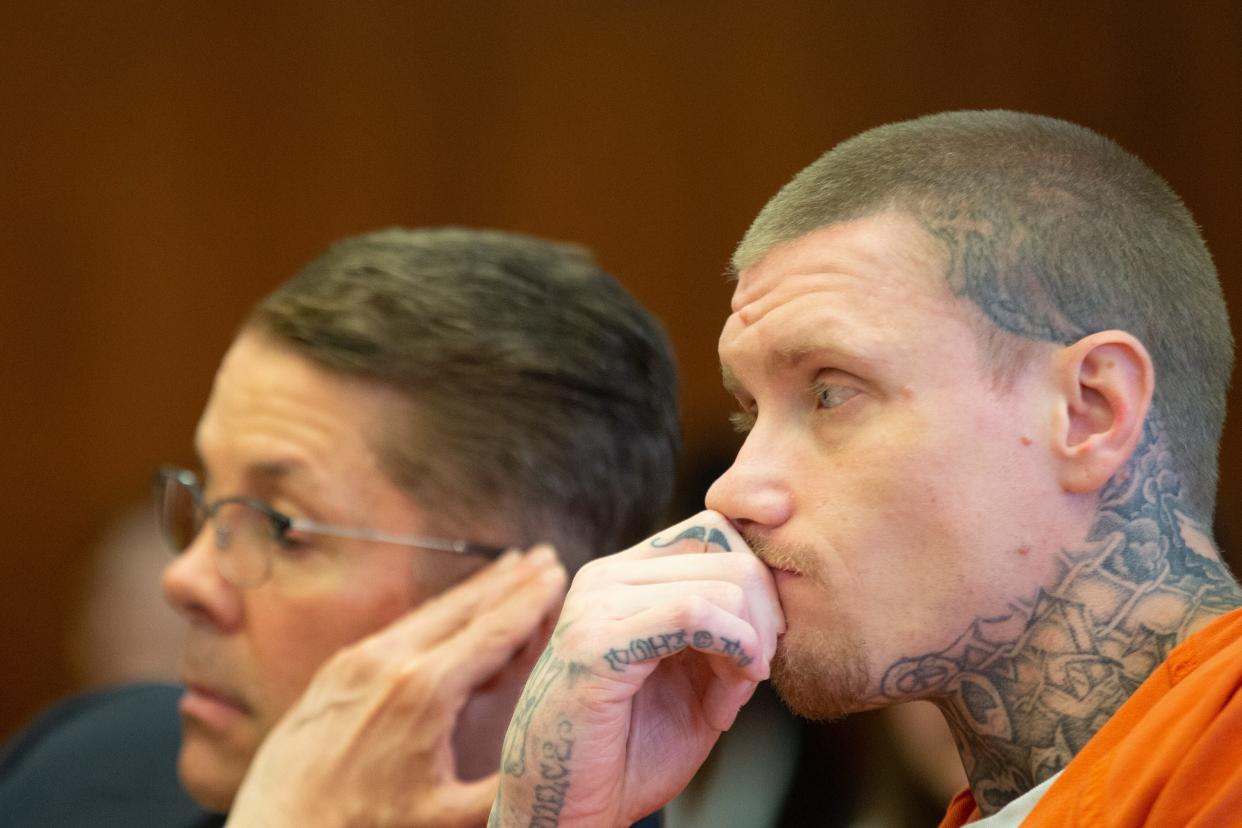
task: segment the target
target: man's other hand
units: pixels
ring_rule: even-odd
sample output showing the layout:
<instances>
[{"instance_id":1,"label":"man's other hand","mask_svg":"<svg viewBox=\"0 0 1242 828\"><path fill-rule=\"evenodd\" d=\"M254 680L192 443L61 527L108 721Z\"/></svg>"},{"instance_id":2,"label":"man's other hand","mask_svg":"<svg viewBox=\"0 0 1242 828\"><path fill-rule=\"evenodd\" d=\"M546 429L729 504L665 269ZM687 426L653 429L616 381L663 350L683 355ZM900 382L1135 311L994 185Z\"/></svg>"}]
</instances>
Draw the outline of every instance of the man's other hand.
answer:
<instances>
[{"instance_id":1,"label":"man's other hand","mask_svg":"<svg viewBox=\"0 0 1242 828\"><path fill-rule=\"evenodd\" d=\"M452 738L458 715L476 689L493 681L529 643L537 649L564 592L566 574L549 547L538 547L526 556L511 552L467 580L408 613L387 628L339 652L320 669L299 701L289 710L258 750L230 813L229 826L406 826L453 828L483 825L497 788L496 774L468 782L458 778Z\"/></svg>"}]
</instances>

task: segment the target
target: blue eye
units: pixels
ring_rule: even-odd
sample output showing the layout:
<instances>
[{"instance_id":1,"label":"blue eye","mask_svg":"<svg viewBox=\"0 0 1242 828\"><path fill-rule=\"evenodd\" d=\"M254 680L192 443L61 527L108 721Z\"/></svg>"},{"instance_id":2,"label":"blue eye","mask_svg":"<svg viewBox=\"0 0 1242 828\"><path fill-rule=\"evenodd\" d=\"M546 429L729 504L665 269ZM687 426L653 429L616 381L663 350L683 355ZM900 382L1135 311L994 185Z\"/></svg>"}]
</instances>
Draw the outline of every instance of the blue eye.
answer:
<instances>
[{"instance_id":1,"label":"blue eye","mask_svg":"<svg viewBox=\"0 0 1242 828\"><path fill-rule=\"evenodd\" d=\"M847 402L858 393L855 389L840 384L823 384L814 386L814 391L818 406L825 409L833 409Z\"/></svg>"}]
</instances>

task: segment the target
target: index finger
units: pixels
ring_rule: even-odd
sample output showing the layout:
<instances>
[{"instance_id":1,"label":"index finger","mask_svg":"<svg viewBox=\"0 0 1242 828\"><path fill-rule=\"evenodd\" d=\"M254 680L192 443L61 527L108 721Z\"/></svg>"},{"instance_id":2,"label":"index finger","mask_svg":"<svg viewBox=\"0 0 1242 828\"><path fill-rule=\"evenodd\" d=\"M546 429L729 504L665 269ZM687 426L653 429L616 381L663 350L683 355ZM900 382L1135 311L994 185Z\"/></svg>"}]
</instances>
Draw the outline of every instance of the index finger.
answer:
<instances>
[{"instance_id":1,"label":"index finger","mask_svg":"<svg viewBox=\"0 0 1242 828\"><path fill-rule=\"evenodd\" d=\"M540 573L555 561L555 554L551 547L541 545L524 554L512 550L447 590L433 597L406 613L391 624L368 638L365 645L382 648L387 651L410 652L434 646L458 631L474 617L480 609L494 603L517 586Z\"/></svg>"},{"instance_id":2,"label":"index finger","mask_svg":"<svg viewBox=\"0 0 1242 828\"><path fill-rule=\"evenodd\" d=\"M749 547L729 521L719 512L705 510L664 530L618 554L618 558L636 560L699 552L744 552L753 554Z\"/></svg>"},{"instance_id":3,"label":"index finger","mask_svg":"<svg viewBox=\"0 0 1242 828\"><path fill-rule=\"evenodd\" d=\"M632 561L648 560L691 553L736 553L754 555L753 551L725 516L713 510L705 510L618 554L615 558ZM748 599L765 643L765 650L774 650L777 636L785 631L785 620L775 586L768 573L759 584L747 587Z\"/></svg>"}]
</instances>

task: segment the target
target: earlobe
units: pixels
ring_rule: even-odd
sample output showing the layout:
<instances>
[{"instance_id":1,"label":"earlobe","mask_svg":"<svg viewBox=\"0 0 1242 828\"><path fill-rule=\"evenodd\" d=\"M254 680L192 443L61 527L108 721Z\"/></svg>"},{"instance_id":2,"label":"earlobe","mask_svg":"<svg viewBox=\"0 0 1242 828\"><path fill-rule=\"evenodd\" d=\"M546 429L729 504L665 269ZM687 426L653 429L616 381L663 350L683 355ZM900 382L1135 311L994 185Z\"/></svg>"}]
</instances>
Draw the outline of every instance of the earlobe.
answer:
<instances>
[{"instance_id":1,"label":"earlobe","mask_svg":"<svg viewBox=\"0 0 1242 828\"><path fill-rule=\"evenodd\" d=\"M1154 389L1154 368L1148 351L1136 337L1123 331L1109 330L1090 335L1067 346L1058 354L1057 381L1061 392L1055 437L1061 487L1069 493L1087 493L1098 490L1127 463L1142 435L1144 423Z\"/></svg>"}]
</instances>

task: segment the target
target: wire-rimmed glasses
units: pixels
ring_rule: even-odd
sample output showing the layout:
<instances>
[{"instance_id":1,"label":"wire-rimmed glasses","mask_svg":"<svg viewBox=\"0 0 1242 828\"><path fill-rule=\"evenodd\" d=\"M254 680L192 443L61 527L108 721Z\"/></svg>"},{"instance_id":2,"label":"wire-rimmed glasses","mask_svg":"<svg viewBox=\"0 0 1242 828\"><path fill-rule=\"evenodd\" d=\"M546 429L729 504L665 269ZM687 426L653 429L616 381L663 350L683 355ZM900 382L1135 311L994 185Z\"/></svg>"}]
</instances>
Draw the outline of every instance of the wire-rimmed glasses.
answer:
<instances>
[{"instance_id":1,"label":"wire-rimmed glasses","mask_svg":"<svg viewBox=\"0 0 1242 828\"><path fill-rule=\"evenodd\" d=\"M205 502L200 482L193 471L173 467L161 467L152 482L156 509L163 538L173 552L178 554L188 548L209 520L212 524L219 573L227 580L240 587L255 587L265 582L271 575L273 554L276 549L296 546L298 541L289 534L295 532L393 544L426 550L495 558L504 553L504 548L476 544L465 540L439 538L320 523L309 519L286 515L259 499L243 496L223 497L209 503Z\"/></svg>"}]
</instances>

